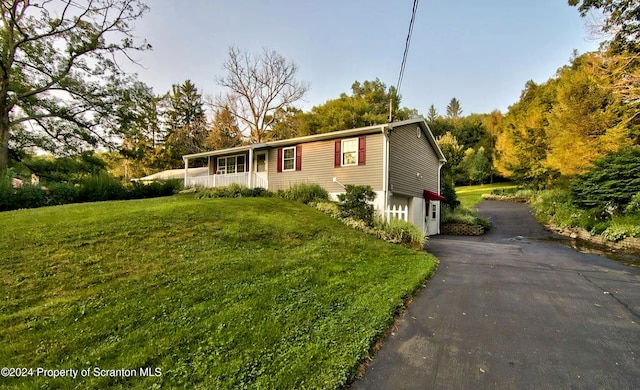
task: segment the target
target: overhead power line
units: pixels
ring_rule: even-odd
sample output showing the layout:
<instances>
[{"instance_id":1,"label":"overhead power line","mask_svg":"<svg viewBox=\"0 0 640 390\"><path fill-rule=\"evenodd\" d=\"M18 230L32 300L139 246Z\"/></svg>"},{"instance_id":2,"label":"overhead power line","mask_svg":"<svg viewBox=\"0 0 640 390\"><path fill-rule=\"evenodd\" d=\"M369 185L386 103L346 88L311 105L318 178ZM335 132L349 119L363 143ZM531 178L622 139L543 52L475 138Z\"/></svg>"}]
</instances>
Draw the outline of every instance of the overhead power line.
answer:
<instances>
[{"instance_id":1,"label":"overhead power line","mask_svg":"<svg viewBox=\"0 0 640 390\"><path fill-rule=\"evenodd\" d=\"M396 93L399 94L400 89L402 82L406 65L407 58L411 39L414 26L415 19L418 7L419 0L414 0L412 14L409 26L409 28L406 40L404 52L400 70L398 79L396 87Z\"/></svg>"}]
</instances>

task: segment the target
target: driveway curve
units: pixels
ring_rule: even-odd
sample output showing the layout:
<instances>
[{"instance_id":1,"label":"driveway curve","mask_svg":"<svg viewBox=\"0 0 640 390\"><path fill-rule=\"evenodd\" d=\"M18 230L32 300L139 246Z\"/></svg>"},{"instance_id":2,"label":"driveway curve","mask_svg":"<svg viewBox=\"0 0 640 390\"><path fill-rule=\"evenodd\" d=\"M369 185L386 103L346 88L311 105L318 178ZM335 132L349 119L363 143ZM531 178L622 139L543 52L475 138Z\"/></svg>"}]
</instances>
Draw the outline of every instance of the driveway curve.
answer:
<instances>
[{"instance_id":1,"label":"driveway curve","mask_svg":"<svg viewBox=\"0 0 640 390\"><path fill-rule=\"evenodd\" d=\"M439 269L397 322L390 336L386 339L361 378L353 383L351 389L640 389L640 271L594 254L585 254L561 244L534 219L526 205L506 202L484 201L479 205L479 213L493 222L493 228L481 237L440 236L431 238L428 250L440 259Z\"/></svg>"}]
</instances>

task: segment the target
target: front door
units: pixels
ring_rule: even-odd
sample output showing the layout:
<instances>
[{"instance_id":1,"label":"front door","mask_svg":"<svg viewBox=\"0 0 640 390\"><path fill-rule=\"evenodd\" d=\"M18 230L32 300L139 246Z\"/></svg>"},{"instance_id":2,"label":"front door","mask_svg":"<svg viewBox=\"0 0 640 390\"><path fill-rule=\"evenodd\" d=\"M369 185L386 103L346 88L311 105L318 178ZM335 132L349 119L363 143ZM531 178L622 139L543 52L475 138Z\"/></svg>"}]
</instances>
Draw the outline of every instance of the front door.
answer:
<instances>
[{"instance_id":1,"label":"front door","mask_svg":"<svg viewBox=\"0 0 640 390\"><path fill-rule=\"evenodd\" d=\"M257 187L267 188L268 179L267 168L268 168L267 163L267 152L260 152L256 153L254 163L254 170L256 174L257 181L254 185Z\"/></svg>"},{"instance_id":2,"label":"front door","mask_svg":"<svg viewBox=\"0 0 640 390\"><path fill-rule=\"evenodd\" d=\"M428 235L434 235L439 233L439 201L430 200L428 203L428 211L427 209L428 214L426 217L427 223L427 227Z\"/></svg>"}]
</instances>

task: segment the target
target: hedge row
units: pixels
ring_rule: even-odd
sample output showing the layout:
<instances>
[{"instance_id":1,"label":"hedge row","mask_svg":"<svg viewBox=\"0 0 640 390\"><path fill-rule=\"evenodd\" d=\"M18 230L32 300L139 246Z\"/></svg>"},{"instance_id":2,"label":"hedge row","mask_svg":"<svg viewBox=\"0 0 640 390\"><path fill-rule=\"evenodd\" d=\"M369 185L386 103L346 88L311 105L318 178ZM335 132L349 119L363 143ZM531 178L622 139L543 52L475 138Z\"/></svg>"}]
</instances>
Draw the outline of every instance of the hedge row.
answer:
<instances>
[{"instance_id":1,"label":"hedge row","mask_svg":"<svg viewBox=\"0 0 640 390\"><path fill-rule=\"evenodd\" d=\"M24 208L34 208L46 206L99 201L137 199L165 196L171 195L182 189L182 180L175 180L160 182L154 182L146 184L136 182L132 183L125 183L105 173L102 173L85 178L79 184L53 183L43 186L26 184L19 188L13 188L11 178L7 175L0 176L0 211L5 211Z\"/></svg>"}]
</instances>

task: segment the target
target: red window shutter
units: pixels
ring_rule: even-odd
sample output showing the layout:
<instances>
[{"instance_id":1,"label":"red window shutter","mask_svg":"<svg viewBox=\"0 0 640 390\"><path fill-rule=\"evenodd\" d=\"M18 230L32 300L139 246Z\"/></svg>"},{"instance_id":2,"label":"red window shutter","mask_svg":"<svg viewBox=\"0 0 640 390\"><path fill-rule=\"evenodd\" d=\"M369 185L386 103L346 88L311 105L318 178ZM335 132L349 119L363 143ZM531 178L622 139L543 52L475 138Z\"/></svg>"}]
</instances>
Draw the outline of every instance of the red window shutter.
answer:
<instances>
[{"instance_id":1,"label":"red window shutter","mask_svg":"<svg viewBox=\"0 0 640 390\"><path fill-rule=\"evenodd\" d=\"M334 166L336 167L340 167L341 165L341 140L337 140L336 142L335 140L335 149Z\"/></svg>"},{"instance_id":2,"label":"red window shutter","mask_svg":"<svg viewBox=\"0 0 640 390\"><path fill-rule=\"evenodd\" d=\"M217 174L217 164L218 158L217 156L213 158L213 172L210 172L210 174Z\"/></svg>"},{"instance_id":3,"label":"red window shutter","mask_svg":"<svg viewBox=\"0 0 640 390\"><path fill-rule=\"evenodd\" d=\"M296 171L301 171L302 167L302 145L297 145L296 148Z\"/></svg>"},{"instance_id":4,"label":"red window shutter","mask_svg":"<svg viewBox=\"0 0 640 390\"><path fill-rule=\"evenodd\" d=\"M249 160L249 153L247 152L245 156L245 172L249 172L249 165L251 162Z\"/></svg>"},{"instance_id":5,"label":"red window shutter","mask_svg":"<svg viewBox=\"0 0 640 390\"><path fill-rule=\"evenodd\" d=\"M361 136L360 138L359 136L358 149L358 165L365 165L366 163L366 136Z\"/></svg>"},{"instance_id":6,"label":"red window shutter","mask_svg":"<svg viewBox=\"0 0 640 390\"><path fill-rule=\"evenodd\" d=\"M282 172L282 161L283 153L282 148L278 148L277 151L277 172Z\"/></svg>"}]
</instances>

